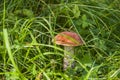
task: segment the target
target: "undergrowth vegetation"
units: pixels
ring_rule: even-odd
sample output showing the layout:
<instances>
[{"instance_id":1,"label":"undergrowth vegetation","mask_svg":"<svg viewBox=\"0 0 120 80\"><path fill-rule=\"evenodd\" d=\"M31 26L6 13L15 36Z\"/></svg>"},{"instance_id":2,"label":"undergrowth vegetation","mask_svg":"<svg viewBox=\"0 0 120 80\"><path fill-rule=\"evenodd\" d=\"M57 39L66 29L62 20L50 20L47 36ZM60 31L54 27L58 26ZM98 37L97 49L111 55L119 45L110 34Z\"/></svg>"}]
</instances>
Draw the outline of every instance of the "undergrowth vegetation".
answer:
<instances>
[{"instance_id":1,"label":"undergrowth vegetation","mask_svg":"<svg viewBox=\"0 0 120 80\"><path fill-rule=\"evenodd\" d=\"M0 0L0 57L0 79L3 80L101 80L120 80L120 0ZM75 55L73 56L76 62L76 66L74 69L63 72L63 63L64 51L63 46L59 46L53 43L52 40L56 34L63 31L72 31L77 33L82 36L86 44L82 46L75 47Z\"/></svg>"}]
</instances>

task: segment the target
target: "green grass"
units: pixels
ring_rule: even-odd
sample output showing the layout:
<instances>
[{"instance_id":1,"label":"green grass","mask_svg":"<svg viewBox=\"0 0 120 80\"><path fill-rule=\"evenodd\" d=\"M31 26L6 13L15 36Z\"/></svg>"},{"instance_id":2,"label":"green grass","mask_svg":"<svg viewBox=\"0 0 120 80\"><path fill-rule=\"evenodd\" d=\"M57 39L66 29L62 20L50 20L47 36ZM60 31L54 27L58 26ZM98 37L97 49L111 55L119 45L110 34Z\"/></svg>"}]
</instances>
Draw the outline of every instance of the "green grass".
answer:
<instances>
[{"instance_id":1,"label":"green grass","mask_svg":"<svg viewBox=\"0 0 120 80\"><path fill-rule=\"evenodd\" d=\"M120 1L118 0L65 0L67 1L59 0L4 0L0 0L0 57L0 79L3 80L60 80L101 80L119 80L120 78L120 21ZM76 62L76 67L65 72L63 72L63 64L64 50L63 46L59 46L53 43L52 40L56 34L63 31L73 31L77 33L82 36L86 44L82 46L75 47L75 54L73 57ZM42 77L42 79L39 78Z\"/></svg>"}]
</instances>

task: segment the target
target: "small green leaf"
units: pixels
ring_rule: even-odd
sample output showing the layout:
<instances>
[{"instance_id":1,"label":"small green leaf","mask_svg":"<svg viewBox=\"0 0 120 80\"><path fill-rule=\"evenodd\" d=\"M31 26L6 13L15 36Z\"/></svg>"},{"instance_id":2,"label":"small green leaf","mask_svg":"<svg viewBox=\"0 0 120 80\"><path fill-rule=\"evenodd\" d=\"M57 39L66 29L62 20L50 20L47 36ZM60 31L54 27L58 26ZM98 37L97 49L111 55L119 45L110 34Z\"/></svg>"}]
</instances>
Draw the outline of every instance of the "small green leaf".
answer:
<instances>
[{"instance_id":1,"label":"small green leaf","mask_svg":"<svg viewBox=\"0 0 120 80\"><path fill-rule=\"evenodd\" d=\"M88 25L88 23L84 21L82 23L82 28L84 28L85 29Z\"/></svg>"},{"instance_id":2,"label":"small green leaf","mask_svg":"<svg viewBox=\"0 0 120 80\"><path fill-rule=\"evenodd\" d=\"M88 25L87 18L85 14L82 16L82 28L86 28Z\"/></svg>"},{"instance_id":3,"label":"small green leaf","mask_svg":"<svg viewBox=\"0 0 120 80\"><path fill-rule=\"evenodd\" d=\"M82 20L85 21L87 20L87 18L85 14L82 16Z\"/></svg>"},{"instance_id":4,"label":"small green leaf","mask_svg":"<svg viewBox=\"0 0 120 80\"><path fill-rule=\"evenodd\" d=\"M17 10L13 13L16 13L14 14L20 17L26 17L30 18L34 17L33 11L28 9L20 9L22 10Z\"/></svg>"},{"instance_id":5,"label":"small green leaf","mask_svg":"<svg viewBox=\"0 0 120 80\"><path fill-rule=\"evenodd\" d=\"M87 66L91 66L92 64L92 60L90 55L86 54L84 55L82 60L85 65Z\"/></svg>"},{"instance_id":6,"label":"small green leaf","mask_svg":"<svg viewBox=\"0 0 120 80\"><path fill-rule=\"evenodd\" d=\"M32 11L28 9L23 9L23 15L25 15L30 18L34 17L34 15Z\"/></svg>"},{"instance_id":7,"label":"small green leaf","mask_svg":"<svg viewBox=\"0 0 120 80\"><path fill-rule=\"evenodd\" d=\"M73 13L75 18L78 18L80 15L80 11L78 5L75 5L73 9Z\"/></svg>"}]
</instances>

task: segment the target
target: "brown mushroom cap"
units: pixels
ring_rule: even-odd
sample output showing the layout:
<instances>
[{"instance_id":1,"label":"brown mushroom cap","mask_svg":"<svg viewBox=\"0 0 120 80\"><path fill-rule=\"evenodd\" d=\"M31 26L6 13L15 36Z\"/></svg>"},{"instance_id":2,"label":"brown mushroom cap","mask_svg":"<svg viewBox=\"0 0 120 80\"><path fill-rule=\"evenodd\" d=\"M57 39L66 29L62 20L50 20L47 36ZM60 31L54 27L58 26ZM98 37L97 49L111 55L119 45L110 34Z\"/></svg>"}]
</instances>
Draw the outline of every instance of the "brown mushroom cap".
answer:
<instances>
[{"instance_id":1,"label":"brown mushroom cap","mask_svg":"<svg viewBox=\"0 0 120 80\"><path fill-rule=\"evenodd\" d=\"M62 32L56 35L54 39L54 42L59 45L68 46L77 46L85 44L84 43L80 36L78 35L74 32L70 32L64 31L66 32Z\"/></svg>"}]
</instances>

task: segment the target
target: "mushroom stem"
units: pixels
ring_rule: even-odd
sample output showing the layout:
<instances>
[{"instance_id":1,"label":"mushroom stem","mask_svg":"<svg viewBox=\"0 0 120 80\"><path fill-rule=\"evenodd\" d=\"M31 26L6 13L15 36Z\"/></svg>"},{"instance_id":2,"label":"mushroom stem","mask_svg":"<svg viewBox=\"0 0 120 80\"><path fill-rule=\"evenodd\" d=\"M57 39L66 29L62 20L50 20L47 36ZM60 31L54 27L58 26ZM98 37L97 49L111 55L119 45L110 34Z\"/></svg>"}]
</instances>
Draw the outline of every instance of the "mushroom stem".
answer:
<instances>
[{"instance_id":1,"label":"mushroom stem","mask_svg":"<svg viewBox=\"0 0 120 80\"><path fill-rule=\"evenodd\" d=\"M74 47L72 46L64 46L64 59L63 63L64 61L63 65L63 69L64 71L69 68L74 67L73 61L75 60L71 57L74 55Z\"/></svg>"}]
</instances>

